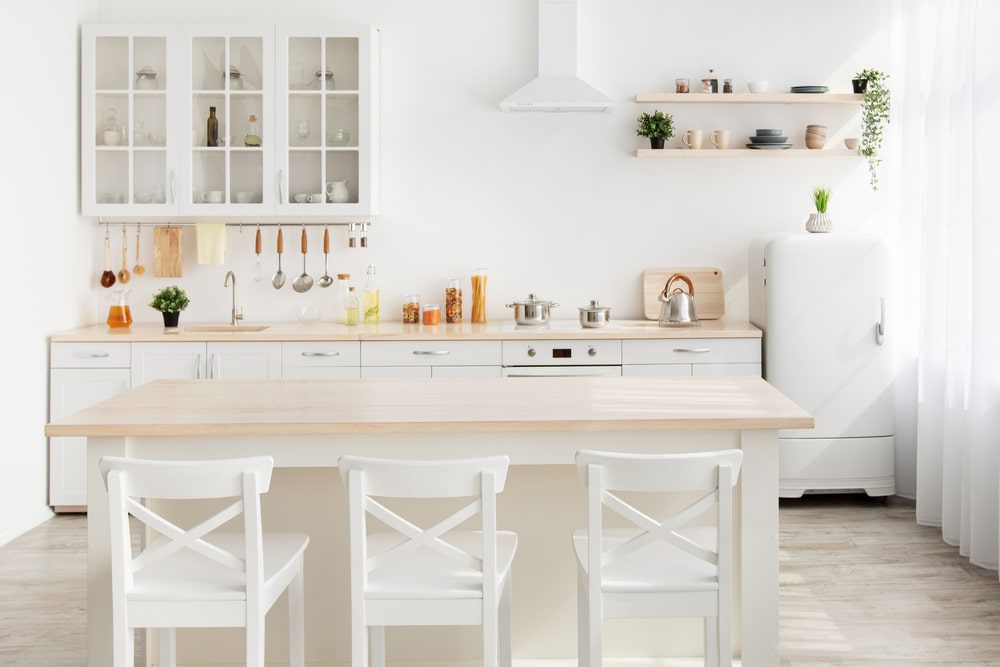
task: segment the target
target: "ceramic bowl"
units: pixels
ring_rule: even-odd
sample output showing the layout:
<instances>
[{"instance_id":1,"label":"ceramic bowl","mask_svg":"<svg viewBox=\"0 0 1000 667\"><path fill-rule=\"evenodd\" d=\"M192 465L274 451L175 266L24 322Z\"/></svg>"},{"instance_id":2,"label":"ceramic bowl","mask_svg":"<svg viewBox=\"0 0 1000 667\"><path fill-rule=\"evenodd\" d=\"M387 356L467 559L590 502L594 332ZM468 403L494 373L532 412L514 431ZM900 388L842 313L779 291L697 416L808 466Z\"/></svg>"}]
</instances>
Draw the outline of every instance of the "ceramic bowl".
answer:
<instances>
[{"instance_id":1,"label":"ceramic bowl","mask_svg":"<svg viewBox=\"0 0 1000 667\"><path fill-rule=\"evenodd\" d=\"M142 204L146 204L152 201L152 193L135 193L135 199L136 203Z\"/></svg>"},{"instance_id":2,"label":"ceramic bowl","mask_svg":"<svg viewBox=\"0 0 1000 667\"><path fill-rule=\"evenodd\" d=\"M766 80L760 80L748 82L748 88L751 93L763 93L767 91L770 83Z\"/></svg>"},{"instance_id":3,"label":"ceramic bowl","mask_svg":"<svg viewBox=\"0 0 1000 667\"><path fill-rule=\"evenodd\" d=\"M296 314L298 321L304 324L313 324L320 321L321 313L319 308L312 306L301 306L296 309Z\"/></svg>"},{"instance_id":4,"label":"ceramic bowl","mask_svg":"<svg viewBox=\"0 0 1000 667\"><path fill-rule=\"evenodd\" d=\"M756 129L756 136L761 137L767 137L782 136L783 132L781 129Z\"/></svg>"},{"instance_id":5,"label":"ceramic bowl","mask_svg":"<svg viewBox=\"0 0 1000 667\"><path fill-rule=\"evenodd\" d=\"M251 191L237 191L235 194L235 199L237 203L252 203L254 199L254 193Z\"/></svg>"},{"instance_id":6,"label":"ceramic bowl","mask_svg":"<svg viewBox=\"0 0 1000 667\"><path fill-rule=\"evenodd\" d=\"M787 142L788 138L787 136L752 136L748 138L754 144L782 144Z\"/></svg>"},{"instance_id":7,"label":"ceramic bowl","mask_svg":"<svg viewBox=\"0 0 1000 667\"><path fill-rule=\"evenodd\" d=\"M844 138L844 144L847 149L854 150L858 148L860 142L858 138Z\"/></svg>"}]
</instances>

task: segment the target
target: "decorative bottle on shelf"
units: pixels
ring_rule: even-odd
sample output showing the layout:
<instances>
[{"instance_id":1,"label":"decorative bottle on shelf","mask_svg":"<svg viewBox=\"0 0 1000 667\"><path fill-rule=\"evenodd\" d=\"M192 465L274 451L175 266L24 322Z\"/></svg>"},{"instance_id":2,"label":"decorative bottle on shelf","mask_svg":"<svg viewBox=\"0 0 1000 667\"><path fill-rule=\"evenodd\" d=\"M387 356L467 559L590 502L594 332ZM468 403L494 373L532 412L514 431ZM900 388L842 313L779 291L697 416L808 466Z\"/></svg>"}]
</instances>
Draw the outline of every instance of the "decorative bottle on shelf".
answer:
<instances>
[{"instance_id":1,"label":"decorative bottle on shelf","mask_svg":"<svg viewBox=\"0 0 1000 667\"><path fill-rule=\"evenodd\" d=\"M209 147L214 147L218 146L219 133L218 120L216 116L216 107L211 106L209 116L207 120L207 138L206 145Z\"/></svg>"},{"instance_id":2,"label":"decorative bottle on shelf","mask_svg":"<svg viewBox=\"0 0 1000 667\"><path fill-rule=\"evenodd\" d=\"M257 119L256 115L251 114L248 119L247 132L244 142L245 146L250 147L260 147L262 142L258 132Z\"/></svg>"},{"instance_id":3,"label":"decorative bottle on shelf","mask_svg":"<svg viewBox=\"0 0 1000 667\"><path fill-rule=\"evenodd\" d=\"M338 289L337 306L337 315L336 320L341 323L346 323L345 311L347 303L347 299L349 291L349 286L350 274L343 274L337 274L337 285Z\"/></svg>"},{"instance_id":4,"label":"decorative bottle on shelf","mask_svg":"<svg viewBox=\"0 0 1000 667\"><path fill-rule=\"evenodd\" d=\"M354 286L348 287L348 293L344 305L344 325L357 325L359 322L359 302Z\"/></svg>"},{"instance_id":5,"label":"decorative bottle on shelf","mask_svg":"<svg viewBox=\"0 0 1000 667\"><path fill-rule=\"evenodd\" d=\"M364 324L375 324L379 323L379 291L376 282L376 271L374 265L369 265L367 269L367 278L363 293Z\"/></svg>"}]
</instances>

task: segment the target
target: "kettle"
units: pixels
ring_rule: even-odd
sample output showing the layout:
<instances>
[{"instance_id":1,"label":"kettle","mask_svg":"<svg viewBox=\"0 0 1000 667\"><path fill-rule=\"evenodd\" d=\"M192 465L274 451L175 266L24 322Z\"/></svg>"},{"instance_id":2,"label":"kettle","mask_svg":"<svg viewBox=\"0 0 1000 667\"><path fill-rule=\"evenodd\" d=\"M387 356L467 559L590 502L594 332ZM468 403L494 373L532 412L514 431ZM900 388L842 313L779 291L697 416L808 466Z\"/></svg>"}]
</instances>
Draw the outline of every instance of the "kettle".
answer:
<instances>
[{"instance_id":1,"label":"kettle","mask_svg":"<svg viewBox=\"0 0 1000 667\"><path fill-rule=\"evenodd\" d=\"M658 298L662 305L658 325L662 327L669 327L698 326L699 322L695 310L694 287L690 278L683 274L678 273L671 275ZM687 293L680 287L673 287L677 281L685 283L688 289Z\"/></svg>"}]
</instances>

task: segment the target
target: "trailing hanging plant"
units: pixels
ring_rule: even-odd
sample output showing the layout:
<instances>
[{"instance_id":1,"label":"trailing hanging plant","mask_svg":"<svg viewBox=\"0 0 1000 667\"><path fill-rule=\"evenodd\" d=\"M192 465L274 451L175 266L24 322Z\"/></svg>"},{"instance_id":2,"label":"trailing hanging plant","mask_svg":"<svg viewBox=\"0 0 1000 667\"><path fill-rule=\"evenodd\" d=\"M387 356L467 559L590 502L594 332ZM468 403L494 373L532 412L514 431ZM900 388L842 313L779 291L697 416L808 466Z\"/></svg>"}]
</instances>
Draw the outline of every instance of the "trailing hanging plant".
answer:
<instances>
[{"instance_id":1,"label":"trailing hanging plant","mask_svg":"<svg viewBox=\"0 0 1000 667\"><path fill-rule=\"evenodd\" d=\"M879 156L884 138L884 127L890 120L890 91L886 84L888 75L878 70L864 69L854 78L867 80L867 88L864 94L862 106L862 120L863 126L861 143L858 150L859 154L866 158L870 173L871 185L874 191L878 189L878 177L877 170L882 161Z\"/></svg>"},{"instance_id":2,"label":"trailing hanging plant","mask_svg":"<svg viewBox=\"0 0 1000 667\"><path fill-rule=\"evenodd\" d=\"M652 114L642 113L637 120L638 124L637 135L649 138L653 147L662 147L664 141L673 137L673 117L658 110Z\"/></svg>"},{"instance_id":3,"label":"trailing hanging plant","mask_svg":"<svg viewBox=\"0 0 1000 667\"><path fill-rule=\"evenodd\" d=\"M827 213L830 197L832 193L832 188L816 186L813 190L813 200L817 213Z\"/></svg>"}]
</instances>

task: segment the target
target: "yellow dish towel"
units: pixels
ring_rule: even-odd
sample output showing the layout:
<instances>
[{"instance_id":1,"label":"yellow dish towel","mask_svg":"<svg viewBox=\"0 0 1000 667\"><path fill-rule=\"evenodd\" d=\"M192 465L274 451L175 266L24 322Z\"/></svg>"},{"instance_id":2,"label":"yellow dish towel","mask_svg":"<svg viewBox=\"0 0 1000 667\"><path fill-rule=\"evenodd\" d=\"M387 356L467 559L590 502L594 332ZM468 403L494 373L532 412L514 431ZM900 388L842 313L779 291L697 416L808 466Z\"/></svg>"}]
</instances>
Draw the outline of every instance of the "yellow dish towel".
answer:
<instances>
[{"instance_id":1,"label":"yellow dish towel","mask_svg":"<svg viewBox=\"0 0 1000 667\"><path fill-rule=\"evenodd\" d=\"M220 266L224 264L226 247L226 224L219 222L198 222L196 226L197 258L199 265L213 265Z\"/></svg>"}]
</instances>

